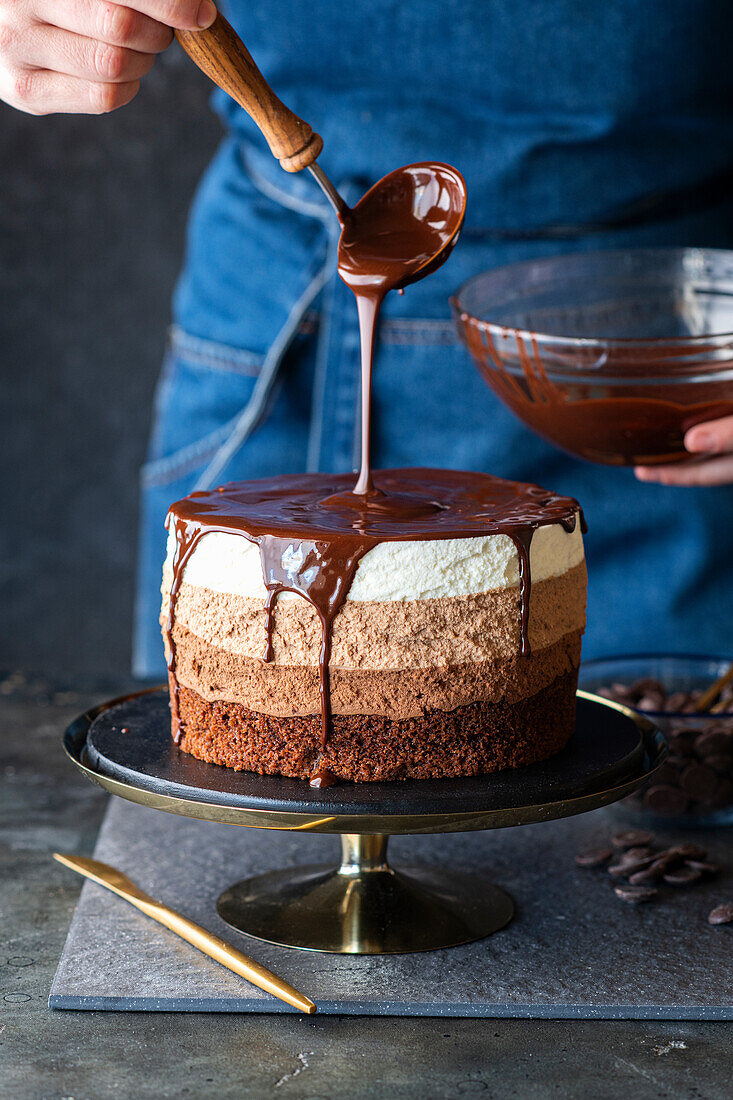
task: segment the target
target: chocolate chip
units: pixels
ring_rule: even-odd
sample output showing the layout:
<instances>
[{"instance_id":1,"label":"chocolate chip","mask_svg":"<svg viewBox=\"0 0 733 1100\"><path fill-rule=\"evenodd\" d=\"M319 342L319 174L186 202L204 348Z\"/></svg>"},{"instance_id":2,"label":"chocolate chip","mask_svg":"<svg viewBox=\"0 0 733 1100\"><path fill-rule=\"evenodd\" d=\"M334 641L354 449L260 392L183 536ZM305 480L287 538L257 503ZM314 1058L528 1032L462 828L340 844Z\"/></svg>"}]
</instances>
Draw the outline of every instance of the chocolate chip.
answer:
<instances>
[{"instance_id":1,"label":"chocolate chip","mask_svg":"<svg viewBox=\"0 0 733 1100\"><path fill-rule=\"evenodd\" d=\"M687 860L685 866L700 872L702 876L711 877L717 874L720 869L718 865L704 861L694 860Z\"/></svg>"},{"instance_id":2,"label":"chocolate chip","mask_svg":"<svg viewBox=\"0 0 733 1100\"><path fill-rule=\"evenodd\" d=\"M673 857L682 860L704 860L707 856L707 850L693 843L689 843L672 846L659 854L668 857Z\"/></svg>"},{"instance_id":3,"label":"chocolate chip","mask_svg":"<svg viewBox=\"0 0 733 1100\"><path fill-rule=\"evenodd\" d=\"M652 843L655 838L650 832L643 830L629 830L615 834L611 839L613 846L618 849L631 849L640 846L646 846Z\"/></svg>"},{"instance_id":4,"label":"chocolate chip","mask_svg":"<svg viewBox=\"0 0 733 1100\"><path fill-rule=\"evenodd\" d=\"M644 807L652 812L661 816L677 816L683 813L687 807L688 801L687 797L679 788L668 785L653 785L644 793Z\"/></svg>"},{"instance_id":5,"label":"chocolate chip","mask_svg":"<svg viewBox=\"0 0 733 1100\"><path fill-rule=\"evenodd\" d=\"M645 861L649 858L655 858L657 853L654 849L648 846L640 846L626 849L620 857L620 862L627 863Z\"/></svg>"},{"instance_id":6,"label":"chocolate chip","mask_svg":"<svg viewBox=\"0 0 733 1100\"><path fill-rule=\"evenodd\" d=\"M714 925L725 924L733 922L733 904L721 904L713 909L708 916L708 922Z\"/></svg>"},{"instance_id":7,"label":"chocolate chip","mask_svg":"<svg viewBox=\"0 0 733 1100\"><path fill-rule=\"evenodd\" d=\"M727 753L719 753L705 756L704 761L705 765L712 768L718 775L731 775L733 772L733 757Z\"/></svg>"},{"instance_id":8,"label":"chocolate chip","mask_svg":"<svg viewBox=\"0 0 733 1100\"><path fill-rule=\"evenodd\" d=\"M646 857L630 859L625 854L622 858L607 868L609 874L614 878L629 878L633 875L647 868L657 859L655 853Z\"/></svg>"},{"instance_id":9,"label":"chocolate chip","mask_svg":"<svg viewBox=\"0 0 733 1100\"><path fill-rule=\"evenodd\" d=\"M726 732L719 729L710 729L701 733L695 740L694 747L697 754L702 757L724 753L730 751L732 743L730 735Z\"/></svg>"},{"instance_id":10,"label":"chocolate chip","mask_svg":"<svg viewBox=\"0 0 733 1100\"><path fill-rule=\"evenodd\" d=\"M668 884L674 886L688 886L694 884L702 879L702 872L688 866L671 870L663 875L663 881Z\"/></svg>"},{"instance_id":11,"label":"chocolate chip","mask_svg":"<svg viewBox=\"0 0 733 1100\"><path fill-rule=\"evenodd\" d=\"M614 878L625 878L633 872L634 868L627 863L621 862L620 862L609 865L606 870L610 876Z\"/></svg>"},{"instance_id":12,"label":"chocolate chip","mask_svg":"<svg viewBox=\"0 0 733 1100\"><path fill-rule=\"evenodd\" d=\"M614 887L614 892L619 899L628 903L637 904L648 902L658 895L658 891L654 887L634 885L621 885ZM732 912L733 914L733 907L731 907Z\"/></svg>"},{"instance_id":13,"label":"chocolate chip","mask_svg":"<svg viewBox=\"0 0 733 1100\"><path fill-rule=\"evenodd\" d=\"M638 885L658 881L673 865L676 860L671 860L665 857L662 857L651 862L646 867L635 872L629 876L629 882L633 885Z\"/></svg>"},{"instance_id":14,"label":"chocolate chip","mask_svg":"<svg viewBox=\"0 0 733 1100\"><path fill-rule=\"evenodd\" d=\"M613 854L611 849L598 848L596 849L590 849L576 854L575 861L578 866L586 868L595 868L607 863Z\"/></svg>"},{"instance_id":15,"label":"chocolate chip","mask_svg":"<svg viewBox=\"0 0 733 1100\"><path fill-rule=\"evenodd\" d=\"M679 754L670 750L666 763L670 765L675 770L676 782L679 780L679 774L691 763L695 762L697 758L691 753ZM656 782L656 774L655 779Z\"/></svg>"},{"instance_id":16,"label":"chocolate chip","mask_svg":"<svg viewBox=\"0 0 733 1100\"><path fill-rule=\"evenodd\" d=\"M680 778L680 787L689 798L704 802L710 800L715 794L718 784L718 776L713 769L703 764L691 764L681 772Z\"/></svg>"},{"instance_id":17,"label":"chocolate chip","mask_svg":"<svg viewBox=\"0 0 733 1100\"><path fill-rule=\"evenodd\" d=\"M667 734L666 739L671 753L678 753L683 756L691 754L694 750L695 742L699 733L699 730L684 730L676 731L672 730Z\"/></svg>"}]
</instances>

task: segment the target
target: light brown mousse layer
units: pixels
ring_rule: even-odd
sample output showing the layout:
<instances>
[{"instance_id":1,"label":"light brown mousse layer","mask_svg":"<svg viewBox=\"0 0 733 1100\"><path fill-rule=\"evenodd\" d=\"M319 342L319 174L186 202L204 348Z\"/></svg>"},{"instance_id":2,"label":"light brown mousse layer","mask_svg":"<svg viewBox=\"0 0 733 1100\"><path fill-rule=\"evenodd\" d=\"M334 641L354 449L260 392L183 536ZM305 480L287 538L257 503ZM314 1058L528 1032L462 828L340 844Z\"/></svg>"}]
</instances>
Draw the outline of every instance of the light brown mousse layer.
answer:
<instances>
[{"instance_id":1,"label":"light brown mousse layer","mask_svg":"<svg viewBox=\"0 0 733 1100\"><path fill-rule=\"evenodd\" d=\"M332 622L331 669L396 670L435 668L513 660L520 651L521 593L516 586L473 595L408 601L363 602L347 600ZM218 653L255 659L260 666L265 643L265 613L262 600L221 593L183 583L176 603L176 665L179 673L200 663L205 643ZM584 628L587 576L584 562L563 574L532 584L528 636L535 653ZM273 640L275 666L317 668L322 636L322 624L313 606L303 599L280 599L275 606ZM209 660L206 673L209 683L180 678L190 688L208 696L214 681L231 701L241 701L231 676L232 663L218 675ZM170 575L165 576L161 622L167 617ZM187 658L186 647L197 650Z\"/></svg>"},{"instance_id":2,"label":"light brown mousse layer","mask_svg":"<svg viewBox=\"0 0 733 1100\"><path fill-rule=\"evenodd\" d=\"M180 747L201 760L238 770L308 779L317 768L326 768L338 779L360 782L459 777L479 775L544 760L565 747L574 729L576 670L564 674L530 697L513 702L478 702L449 711L428 709L420 717L397 721L373 714L334 715L332 732L322 751L320 717L275 717L251 711L237 703L207 702L185 686L180 689L179 708L184 732Z\"/></svg>"},{"instance_id":3,"label":"light brown mousse layer","mask_svg":"<svg viewBox=\"0 0 733 1100\"><path fill-rule=\"evenodd\" d=\"M576 669L580 663L581 635L578 630L528 657L517 655L507 660L458 664L442 667L390 670L330 668L330 701L333 714L375 714L397 721L418 717L430 709L452 710L473 702L515 702L535 693L561 676ZM177 650L177 680L208 702L227 701L266 715L284 717L320 715L319 668L276 665L235 655L208 645L178 626L173 632Z\"/></svg>"},{"instance_id":4,"label":"light brown mousse layer","mask_svg":"<svg viewBox=\"0 0 733 1100\"><path fill-rule=\"evenodd\" d=\"M418 717L430 709L451 710L477 702L512 703L533 695L578 666L585 618L586 571L583 563L563 575L538 582L531 591L529 630L531 657L520 655L520 601L517 587L478 595L403 602L347 602L334 620L330 671L331 713L380 715L396 722ZM281 602L276 610L275 661L264 663L264 612L260 602L182 585L173 633L178 682L207 702L225 701L265 715L281 717L320 715L318 656L321 642L321 624L313 608L303 600Z\"/></svg>"}]
</instances>

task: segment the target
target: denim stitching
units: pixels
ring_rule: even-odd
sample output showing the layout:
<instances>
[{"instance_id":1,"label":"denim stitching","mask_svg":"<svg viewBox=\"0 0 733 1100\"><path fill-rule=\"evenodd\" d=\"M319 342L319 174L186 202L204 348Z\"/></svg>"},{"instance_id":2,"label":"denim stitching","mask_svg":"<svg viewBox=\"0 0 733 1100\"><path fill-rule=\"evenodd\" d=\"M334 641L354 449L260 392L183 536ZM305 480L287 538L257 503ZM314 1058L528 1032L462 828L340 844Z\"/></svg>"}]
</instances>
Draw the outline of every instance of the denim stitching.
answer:
<instances>
[{"instance_id":1,"label":"denim stitching","mask_svg":"<svg viewBox=\"0 0 733 1100\"><path fill-rule=\"evenodd\" d=\"M330 207L325 202L322 204L300 200L282 190L263 176L259 172L252 164L243 147L238 145L238 154L244 169L255 188L266 197L284 207L293 211L316 219L324 223L329 223L333 215Z\"/></svg>"},{"instance_id":2,"label":"denim stitching","mask_svg":"<svg viewBox=\"0 0 733 1100\"><path fill-rule=\"evenodd\" d=\"M312 391L310 423L306 466L307 472L317 472L320 468L323 431L325 388L328 371L328 356L332 319L332 309L333 287L324 295L322 315L320 320L316 350L315 372ZM327 264L332 265L332 278L335 277L335 266L339 234L337 226L328 226L329 238Z\"/></svg>"},{"instance_id":3,"label":"denim stitching","mask_svg":"<svg viewBox=\"0 0 733 1100\"><path fill-rule=\"evenodd\" d=\"M417 319L392 319L386 320L380 325L379 338L386 343L393 344L447 345L459 343L458 335L452 322L447 320Z\"/></svg>"},{"instance_id":4,"label":"denim stitching","mask_svg":"<svg viewBox=\"0 0 733 1100\"><path fill-rule=\"evenodd\" d=\"M145 463L141 468L141 484L145 487L151 487L172 481L196 468L209 457L215 454L221 443L233 429L241 413L237 413L231 420L195 442L180 448L171 455Z\"/></svg>"},{"instance_id":5,"label":"denim stitching","mask_svg":"<svg viewBox=\"0 0 733 1100\"><path fill-rule=\"evenodd\" d=\"M177 358L195 366L201 366L214 370L220 370L256 378L265 357L244 349L239 349L210 340L193 336L174 324L169 331L169 347Z\"/></svg>"},{"instance_id":6,"label":"denim stitching","mask_svg":"<svg viewBox=\"0 0 733 1100\"><path fill-rule=\"evenodd\" d=\"M267 405L272 387L276 380L283 357L296 334L305 313L326 282L330 265L328 256L322 267L311 281L294 305L284 325L267 353L251 397L237 418L229 437L218 450L196 483L194 492L207 489L256 428Z\"/></svg>"}]
</instances>

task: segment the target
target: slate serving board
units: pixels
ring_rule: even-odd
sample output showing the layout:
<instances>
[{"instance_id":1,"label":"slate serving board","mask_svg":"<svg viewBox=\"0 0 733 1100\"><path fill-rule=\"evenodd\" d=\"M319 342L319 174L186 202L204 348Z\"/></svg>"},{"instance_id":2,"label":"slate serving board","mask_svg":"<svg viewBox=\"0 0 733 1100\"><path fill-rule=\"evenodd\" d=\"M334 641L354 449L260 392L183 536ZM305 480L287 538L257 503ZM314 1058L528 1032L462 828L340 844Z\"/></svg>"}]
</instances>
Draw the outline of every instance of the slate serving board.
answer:
<instances>
[{"instance_id":1,"label":"slate serving board","mask_svg":"<svg viewBox=\"0 0 733 1100\"><path fill-rule=\"evenodd\" d=\"M720 901L733 901L733 871L689 891L666 889L662 900L635 909L617 900L605 872L577 869L572 858L578 848L604 843L619 824L619 811L611 809L542 824L480 833L392 838L389 849L392 864L427 863L469 872L499 884L514 897L518 912L509 926L487 939L457 948L410 955L346 957L282 948L237 935L218 918L214 904L219 893L237 879L287 865L338 861L338 842L335 837L256 830L183 818L112 799L94 855L123 869L146 890L238 946L311 996L322 1013L393 1015L588 1018L733 1019L732 928L707 925L707 912ZM102 888L88 882L83 889L48 1002L59 1009L267 1012L292 1012L286 1005L248 985ZM660 843L691 839L710 848L711 857L730 866L730 842L725 830L659 835Z\"/></svg>"}]
</instances>

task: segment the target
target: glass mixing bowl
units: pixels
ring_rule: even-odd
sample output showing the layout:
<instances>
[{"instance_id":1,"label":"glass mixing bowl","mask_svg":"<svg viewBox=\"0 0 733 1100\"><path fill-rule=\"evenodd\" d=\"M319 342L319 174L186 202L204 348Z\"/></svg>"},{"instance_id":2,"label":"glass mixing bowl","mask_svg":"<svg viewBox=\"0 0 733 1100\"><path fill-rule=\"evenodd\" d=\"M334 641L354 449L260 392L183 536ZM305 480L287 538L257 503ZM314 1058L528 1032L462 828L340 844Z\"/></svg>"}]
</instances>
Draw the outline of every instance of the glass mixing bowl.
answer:
<instances>
[{"instance_id":1,"label":"glass mixing bowl","mask_svg":"<svg viewBox=\"0 0 733 1100\"><path fill-rule=\"evenodd\" d=\"M615 465L660 464L688 457L683 444L684 433L693 425L733 413L733 251L685 248L583 253L511 265L477 275L463 285L451 301L459 332L488 384L521 421L558 446L591 461Z\"/></svg>"}]
</instances>

